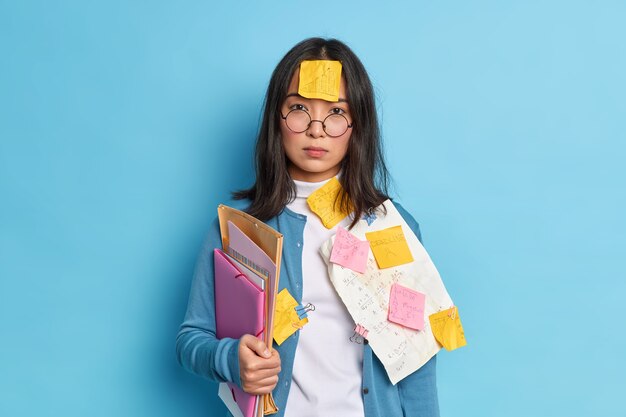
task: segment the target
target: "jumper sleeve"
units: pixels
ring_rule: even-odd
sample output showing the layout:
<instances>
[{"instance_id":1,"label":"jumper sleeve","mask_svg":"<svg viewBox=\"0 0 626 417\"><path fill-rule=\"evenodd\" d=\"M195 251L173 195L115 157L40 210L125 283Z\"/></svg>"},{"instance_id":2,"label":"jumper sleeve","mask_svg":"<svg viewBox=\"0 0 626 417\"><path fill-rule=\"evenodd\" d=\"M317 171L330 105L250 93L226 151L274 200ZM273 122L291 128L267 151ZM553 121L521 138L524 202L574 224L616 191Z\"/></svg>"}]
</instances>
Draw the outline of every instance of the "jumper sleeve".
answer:
<instances>
[{"instance_id":1,"label":"jumper sleeve","mask_svg":"<svg viewBox=\"0 0 626 417\"><path fill-rule=\"evenodd\" d=\"M436 382L436 354L428 362L415 372L398 382L398 390L403 411L404 416L439 417L439 410L437 389ZM421 242L422 238L419 225L411 215L399 203L393 202L396 208Z\"/></svg>"},{"instance_id":2,"label":"jumper sleeve","mask_svg":"<svg viewBox=\"0 0 626 417\"><path fill-rule=\"evenodd\" d=\"M208 235L203 244L196 266L191 287L186 315L176 339L176 350L179 363L188 370L196 374L218 382L231 382L241 387L238 354L239 340L229 338L217 339L216 334L214 289L214 265L213 252L214 248L221 248L221 238L217 218L212 224Z\"/></svg>"},{"instance_id":3,"label":"jumper sleeve","mask_svg":"<svg viewBox=\"0 0 626 417\"><path fill-rule=\"evenodd\" d=\"M436 354L425 364L419 369L410 375L398 382L398 390L403 411L404 416L439 417L439 408L436 381Z\"/></svg>"}]
</instances>

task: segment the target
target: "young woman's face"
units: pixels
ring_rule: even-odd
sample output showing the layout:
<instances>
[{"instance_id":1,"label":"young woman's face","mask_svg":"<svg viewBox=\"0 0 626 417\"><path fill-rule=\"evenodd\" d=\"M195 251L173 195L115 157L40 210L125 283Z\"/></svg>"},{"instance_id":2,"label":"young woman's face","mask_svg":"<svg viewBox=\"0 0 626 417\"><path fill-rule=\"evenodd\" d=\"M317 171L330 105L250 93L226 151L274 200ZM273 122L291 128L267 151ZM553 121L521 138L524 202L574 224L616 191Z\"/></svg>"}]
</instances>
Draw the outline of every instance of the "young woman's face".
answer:
<instances>
[{"instance_id":1,"label":"young woman's face","mask_svg":"<svg viewBox=\"0 0 626 417\"><path fill-rule=\"evenodd\" d=\"M308 182L319 182L333 177L339 172L342 161L346 155L351 134L353 128L348 128L344 133L337 137L331 137L325 131L321 122L331 115L343 115L351 126L352 119L346 97L345 80L341 79L338 102L330 102L319 99L308 99L298 95L299 73L299 68L292 78L286 98L281 108L282 116L286 116L292 110L306 111L312 121L306 130L300 133L295 133L287 124L287 120L281 119L280 126L284 148L289 161L288 170L292 179ZM329 122L326 129L331 135L335 136L337 132L333 132ZM306 115L298 113L306 119Z\"/></svg>"}]
</instances>

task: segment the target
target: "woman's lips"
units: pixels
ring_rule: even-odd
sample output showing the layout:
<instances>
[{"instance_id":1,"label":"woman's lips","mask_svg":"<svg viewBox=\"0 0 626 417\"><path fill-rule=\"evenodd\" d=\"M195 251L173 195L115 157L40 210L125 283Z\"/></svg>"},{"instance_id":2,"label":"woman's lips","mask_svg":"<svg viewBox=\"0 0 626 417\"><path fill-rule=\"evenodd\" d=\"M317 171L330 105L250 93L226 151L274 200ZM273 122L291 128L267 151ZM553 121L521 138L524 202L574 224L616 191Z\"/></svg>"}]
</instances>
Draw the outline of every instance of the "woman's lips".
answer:
<instances>
[{"instance_id":1,"label":"woman's lips","mask_svg":"<svg viewBox=\"0 0 626 417\"><path fill-rule=\"evenodd\" d=\"M306 153L309 157L318 158L322 157L323 156L327 153L327 150L317 147L306 147L308 148L304 148L304 149Z\"/></svg>"}]
</instances>

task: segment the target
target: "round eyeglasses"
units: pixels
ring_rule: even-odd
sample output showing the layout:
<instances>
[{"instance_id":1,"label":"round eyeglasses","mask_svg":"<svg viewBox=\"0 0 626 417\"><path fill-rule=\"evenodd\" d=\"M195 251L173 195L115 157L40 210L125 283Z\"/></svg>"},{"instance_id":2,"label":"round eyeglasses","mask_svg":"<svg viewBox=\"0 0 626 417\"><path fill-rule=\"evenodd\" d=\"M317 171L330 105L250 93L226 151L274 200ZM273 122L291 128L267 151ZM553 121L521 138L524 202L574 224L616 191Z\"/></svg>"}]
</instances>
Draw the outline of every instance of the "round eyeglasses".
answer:
<instances>
[{"instance_id":1,"label":"round eyeglasses","mask_svg":"<svg viewBox=\"0 0 626 417\"><path fill-rule=\"evenodd\" d=\"M311 119L310 113L300 109L294 109L289 111L286 115L283 115L281 110L281 118L285 121L288 128L295 133L301 133L306 131L310 126L312 122L320 122L324 131L328 136L333 138L341 136L352 126L344 115L340 114L331 114L322 120Z\"/></svg>"}]
</instances>

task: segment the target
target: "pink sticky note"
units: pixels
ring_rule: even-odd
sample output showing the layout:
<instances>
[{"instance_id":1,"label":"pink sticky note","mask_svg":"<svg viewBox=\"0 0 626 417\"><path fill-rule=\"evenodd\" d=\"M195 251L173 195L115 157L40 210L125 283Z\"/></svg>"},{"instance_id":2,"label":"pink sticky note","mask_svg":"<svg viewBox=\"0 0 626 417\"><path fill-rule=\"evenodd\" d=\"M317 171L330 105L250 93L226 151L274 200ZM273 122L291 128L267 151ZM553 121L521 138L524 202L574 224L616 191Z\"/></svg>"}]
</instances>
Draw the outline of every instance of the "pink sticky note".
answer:
<instances>
[{"instance_id":1,"label":"pink sticky note","mask_svg":"<svg viewBox=\"0 0 626 417\"><path fill-rule=\"evenodd\" d=\"M390 321L412 329L421 330L424 328L424 315L425 295L419 292L396 283L391 286L388 319Z\"/></svg>"},{"instance_id":2,"label":"pink sticky note","mask_svg":"<svg viewBox=\"0 0 626 417\"><path fill-rule=\"evenodd\" d=\"M335 263L360 273L365 273L367 266L367 262L369 251L369 242L360 240L345 229L340 226L337 231L330 258L330 262Z\"/></svg>"}]
</instances>

